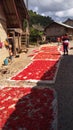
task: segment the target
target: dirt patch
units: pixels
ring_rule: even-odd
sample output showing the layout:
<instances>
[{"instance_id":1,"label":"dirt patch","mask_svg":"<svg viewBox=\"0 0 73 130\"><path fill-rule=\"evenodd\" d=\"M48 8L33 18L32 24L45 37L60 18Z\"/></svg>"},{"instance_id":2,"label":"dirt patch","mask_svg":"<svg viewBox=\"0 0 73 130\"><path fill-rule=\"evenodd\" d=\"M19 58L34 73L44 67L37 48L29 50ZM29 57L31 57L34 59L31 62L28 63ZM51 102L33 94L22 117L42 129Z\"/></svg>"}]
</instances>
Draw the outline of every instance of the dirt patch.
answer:
<instances>
[{"instance_id":1,"label":"dirt patch","mask_svg":"<svg viewBox=\"0 0 73 130\"><path fill-rule=\"evenodd\" d=\"M1 65L0 70L0 86L5 86L3 85L7 84L7 79L8 79L20 71L31 62L31 58L33 58L28 56L32 53L32 52L34 49L38 49L40 47L35 46L31 46L28 48L28 52L27 53L23 52L19 54L19 57L13 57L12 61L9 62L7 66L6 64L6 66L1 63L3 62L0 62L0 67ZM2 54L6 55L3 53L2 53Z\"/></svg>"}]
</instances>

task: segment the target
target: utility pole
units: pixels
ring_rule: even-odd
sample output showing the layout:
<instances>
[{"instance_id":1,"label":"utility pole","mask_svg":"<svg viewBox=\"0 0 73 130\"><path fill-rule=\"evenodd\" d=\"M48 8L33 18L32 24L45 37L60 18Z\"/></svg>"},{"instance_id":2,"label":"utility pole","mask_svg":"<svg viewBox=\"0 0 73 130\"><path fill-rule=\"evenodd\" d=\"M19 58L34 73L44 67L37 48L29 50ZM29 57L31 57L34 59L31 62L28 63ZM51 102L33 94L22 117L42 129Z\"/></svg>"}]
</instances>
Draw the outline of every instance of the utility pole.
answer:
<instances>
[{"instance_id":1,"label":"utility pole","mask_svg":"<svg viewBox=\"0 0 73 130\"><path fill-rule=\"evenodd\" d=\"M28 11L28 0L26 0L26 5Z\"/></svg>"}]
</instances>

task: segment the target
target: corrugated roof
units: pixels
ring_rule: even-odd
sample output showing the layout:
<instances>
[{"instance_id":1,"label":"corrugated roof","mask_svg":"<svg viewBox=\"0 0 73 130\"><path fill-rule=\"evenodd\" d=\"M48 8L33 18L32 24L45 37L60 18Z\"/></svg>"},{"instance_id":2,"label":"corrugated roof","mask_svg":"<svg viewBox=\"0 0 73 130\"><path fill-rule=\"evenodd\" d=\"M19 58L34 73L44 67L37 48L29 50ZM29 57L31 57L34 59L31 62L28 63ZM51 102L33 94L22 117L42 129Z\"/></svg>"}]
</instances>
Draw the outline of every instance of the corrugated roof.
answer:
<instances>
[{"instance_id":1,"label":"corrugated roof","mask_svg":"<svg viewBox=\"0 0 73 130\"><path fill-rule=\"evenodd\" d=\"M73 27L68 25L61 22L57 22L55 21L45 27L45 29L51 25L51 24L55 23L64 27L67 28L73 29Z\"/></svg>"},{"instance_id":2,"label":"corrugated roof","mask_svg":"<svg viewBox=\"0 0 73 130\"><path fill-rule=\"evenodd\" d=\"M54 22L56 23L63 26L67 28L72 28L73 30L73 27L69 25L65 24L61 22Z\"/></svg>"},{"instance_id":3,"label":"corrugated roof","mask_svg":"<svg viewBox=\"0 0 73 130\"><path fill-rule=\"evenodd\" d=\"M40 25L32 25L33 28L39 31L44 31L44 28Z\"/></svg>"}]
</instances>

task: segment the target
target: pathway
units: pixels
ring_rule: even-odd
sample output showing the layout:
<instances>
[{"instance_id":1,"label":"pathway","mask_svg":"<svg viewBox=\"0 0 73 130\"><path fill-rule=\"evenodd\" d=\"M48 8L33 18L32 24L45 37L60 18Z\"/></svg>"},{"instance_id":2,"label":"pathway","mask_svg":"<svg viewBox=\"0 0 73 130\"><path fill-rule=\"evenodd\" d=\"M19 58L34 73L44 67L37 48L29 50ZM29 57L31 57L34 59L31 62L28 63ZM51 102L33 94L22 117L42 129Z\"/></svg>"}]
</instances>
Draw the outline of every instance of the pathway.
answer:
<instances>
[{"instance_id":1,"label":"pathway","mask_svg":"<svg viewBox=\"0 0 73 130\"><path fill-rule=\"evenodd\" d=\"M57 93L58 101L58 130L73 130L73 50L70 50L69 54L68 56L64 56L61 61L61 62L57 76L56 82L55 83L53 87L54 87ZM69 45L72 46L72 43Z\"/></svg>"},{"instance_id":2,"label":"pathway","mask_svg":"<svg viewBox=\"0 0 73 130\"><path fill-rule=\"evenodd\" d=\"M36 84L40 87L41 86L51 87L55 89L57 94L58 104L58 130L73 130L73 49L71 50L69 50L69 55L67 56L63 56L61 61L57 75L56 81L55 84L42 84L38 83ZM73 46L71 42L70 47Z\"/></svg>"}]
</instances>

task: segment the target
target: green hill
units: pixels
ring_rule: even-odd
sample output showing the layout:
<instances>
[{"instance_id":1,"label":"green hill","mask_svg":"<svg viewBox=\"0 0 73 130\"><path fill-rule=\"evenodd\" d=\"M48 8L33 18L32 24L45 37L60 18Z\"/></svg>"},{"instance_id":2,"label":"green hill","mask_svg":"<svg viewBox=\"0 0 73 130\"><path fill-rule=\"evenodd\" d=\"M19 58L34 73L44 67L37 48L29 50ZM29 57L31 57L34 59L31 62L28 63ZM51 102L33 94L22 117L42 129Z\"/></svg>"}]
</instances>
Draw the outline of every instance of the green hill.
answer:
<instances>
[{"instance_id":1,"label":"green hill","mask_svg":"<svg viewBox=\"0 0 73 130\"><path fill-rule=\"evenodd\" d=\"M33 10L29 10L29 21L30 27L33 25L38 25L39 24L43 27L44 27L52 22L53 22L52 18L48 16L43 16L39 14L36 14L38 13L31 11Z\"/></svg>"}]
</instances>

